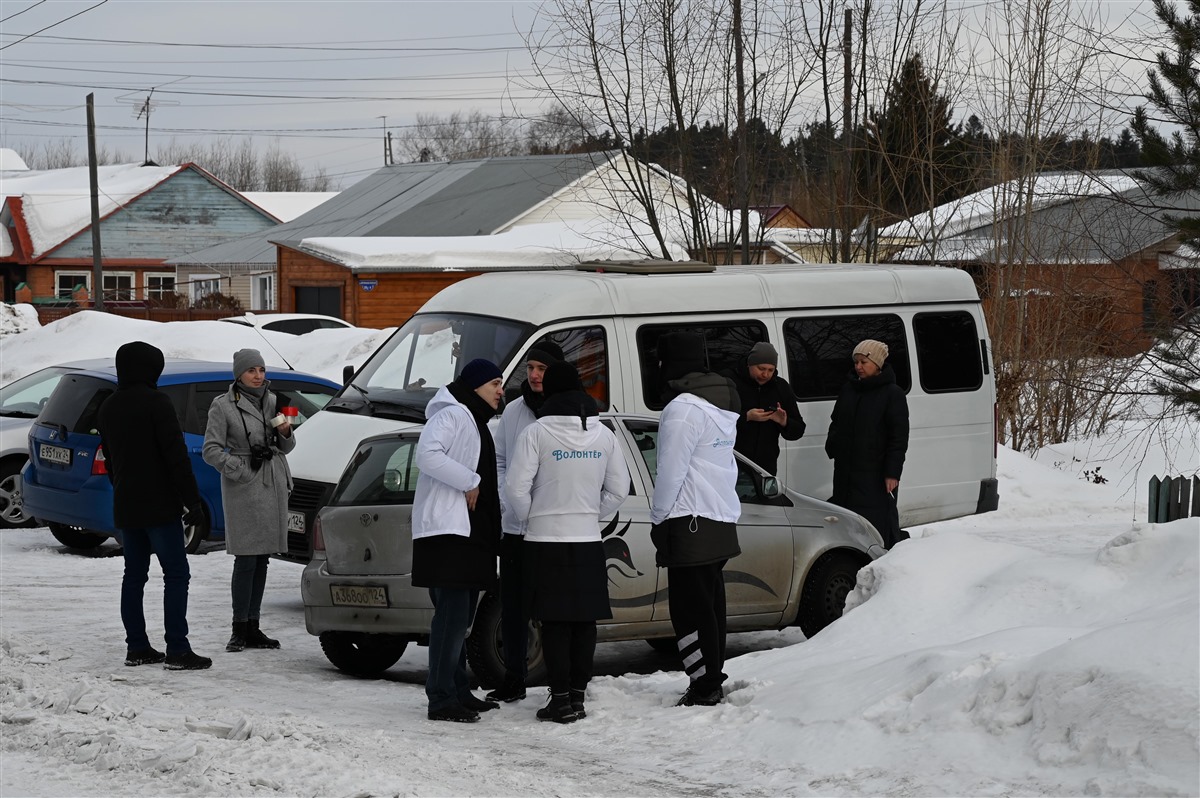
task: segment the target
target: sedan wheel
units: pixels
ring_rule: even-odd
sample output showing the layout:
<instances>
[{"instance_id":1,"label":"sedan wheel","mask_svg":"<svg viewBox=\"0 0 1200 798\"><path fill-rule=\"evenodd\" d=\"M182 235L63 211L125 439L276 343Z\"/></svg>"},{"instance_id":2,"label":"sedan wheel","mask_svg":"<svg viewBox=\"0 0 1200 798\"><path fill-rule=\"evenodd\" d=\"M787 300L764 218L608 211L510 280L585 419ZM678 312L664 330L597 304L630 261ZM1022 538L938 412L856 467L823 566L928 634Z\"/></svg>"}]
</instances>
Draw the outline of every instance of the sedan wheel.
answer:
<instances>
[{"instance_id":1,"label":"sedan wheel","mask_svg":"<svg viewBox=\"0 0 1200 798\"><path fill-rule=\"evenodd\" d=\"M33 526L36 522L24 512L21 494L22 484L21 471L25 464L26 459L14 459L6 462L0 466L0 528L12 528Z\"/></svg>"},{"instance_id":2,"label":"sedan wheel","mask_svg":"<svg viewBox=\"0 0 1200 798\"><path fill-rule=\"evenodd\" d=\"M481 684L486 687L501 687L507 672L504 664L500 601L498 594L489 592L480 600L467 642L467 656L470 667ZM546 671L539 629L530 625L527 640L527 684L539 684L545 679Z\"/></svg>"},{"instance_id":3,"label":"sedan wheel","mask_svg":"<svg viewBox=\"0 0 1200 798\"><path fill-rule=\"evenodd\" d=\"M332 664L340 670L356 676L376 676L397 662L403 654L407 645L407 640L393 635L357 633L331 631L320 634L319 639L322 650Z\"/></svg>"},{"instance_id":4,"label":"sedan wheel","mask_svg":"<svg viewBox=\"0 0 1200 798\"><path fill-rule=\"evenodd\" d=\"M860 563L854 556L844 552L834 552L821 558L809 573L802 588L801 601L797 622L806 636L810 638L834 621L841 617L848 594L855 587Z\"/></svg>"}]
</instances>

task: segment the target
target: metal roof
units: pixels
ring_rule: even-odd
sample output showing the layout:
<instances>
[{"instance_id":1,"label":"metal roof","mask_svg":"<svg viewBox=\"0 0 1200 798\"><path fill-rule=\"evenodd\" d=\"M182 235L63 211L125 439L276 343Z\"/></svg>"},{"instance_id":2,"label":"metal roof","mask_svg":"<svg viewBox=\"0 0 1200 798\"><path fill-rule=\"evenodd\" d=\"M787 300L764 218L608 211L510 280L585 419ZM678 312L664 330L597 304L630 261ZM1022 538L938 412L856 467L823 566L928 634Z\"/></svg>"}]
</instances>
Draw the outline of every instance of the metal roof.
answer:
<instances>
[{"instance_id":1,"label":"metal roof","mask_svg":"<svg viewBox=\"0 0 1200 798\"><path fill-rule=\"evenodd\" d=\"M449 162L404 164L383 167L321 205L289 222L169 260L170 265L275 264L276 249L271 240L299 240L316 237L379 236L440 236L490 234L609 160L610 153L566 155L521 156Z\"/></svg>"}]
</instances>

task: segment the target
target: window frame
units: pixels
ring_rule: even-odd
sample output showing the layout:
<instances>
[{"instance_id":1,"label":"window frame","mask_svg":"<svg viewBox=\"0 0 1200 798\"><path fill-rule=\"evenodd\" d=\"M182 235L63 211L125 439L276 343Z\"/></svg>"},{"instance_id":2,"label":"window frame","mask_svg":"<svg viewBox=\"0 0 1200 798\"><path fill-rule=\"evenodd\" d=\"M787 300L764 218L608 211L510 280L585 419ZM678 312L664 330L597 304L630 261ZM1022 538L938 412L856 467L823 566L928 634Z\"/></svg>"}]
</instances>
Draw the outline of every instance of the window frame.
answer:
<instances>
[{"instance_id":1,"label":"window frame","mask_svg":"<svg viewBox=\"0 0 1200 798\"><path fill-rule=\"evenodd\" d=\"M64 277L83 278L82 282L86 290L90 295L92 290L91 287L92 276L91 272L71 270L65 269L61 270L55 269L54 274L55 298L62 299L69 299L73 297L74 290L80 284L80 280L76 280L68 290L64 293L59 281Z\"/></svg>"}]
</instances>

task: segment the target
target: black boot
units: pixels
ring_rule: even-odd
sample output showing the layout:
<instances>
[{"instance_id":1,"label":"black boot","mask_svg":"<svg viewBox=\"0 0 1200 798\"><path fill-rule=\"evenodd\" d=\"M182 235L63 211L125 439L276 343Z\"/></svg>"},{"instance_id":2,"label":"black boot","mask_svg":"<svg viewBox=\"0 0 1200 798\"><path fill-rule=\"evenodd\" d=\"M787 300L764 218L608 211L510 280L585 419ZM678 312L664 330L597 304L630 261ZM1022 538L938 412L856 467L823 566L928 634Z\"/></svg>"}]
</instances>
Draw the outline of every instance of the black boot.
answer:
<instances>
[{"instance_id":1,"label":"black boot","mask_svg":"<svg viewBox=\"0 0 1200 798\"><path fill-rule=\"evenodd\" d=\"M503 684L499 687L486 694L487 699L497 701L508 703L519 700L523 700L526 696L526 688L523 679L507 675Z\"/></svg>"},{"instance_id":2,"label":"black boot","mask_svg":"<svg viewBox=\"0 0 1200 798\"><path fill-rule=\"evenodd\" d=\"M536 714L537 719L541 721L553 721L559 723L571 723L579 718L572 706L569 693L551 693L549 703L543 708L538 710Z\"/></svg>"},{"instance_id":3,"label":"black boot","mask_svg":"<svg viewBox=\"0 0 1200 798\"><path fill-rule=\"evenodd\" d=\"M571 707L576 714L578 719L586 718L585 701L585 690L571 688L569 694Z\"/></svg>"},{"instance_id":4,"label":"black boot","mask_svg":"<svg viewBox=\"0 0 1200 798\"><path fill-rule=\"evenodd\" d=\"M246 622L247 626L245 638L245 647L256 649L280 649L280 641L267 637L259 628L259 619L251 619Z\"/></svg>"},{"instance_id":5,"label":"black boot","mask_svg":"<svg viewBox=\"0 0 1200 798\"><path fill-rule=\"evenodd\" d=\"M243 650L247 646L248 621L232 621L232 634L226 646L226 652L238 652Z\"/></svg>"}]
</instances>

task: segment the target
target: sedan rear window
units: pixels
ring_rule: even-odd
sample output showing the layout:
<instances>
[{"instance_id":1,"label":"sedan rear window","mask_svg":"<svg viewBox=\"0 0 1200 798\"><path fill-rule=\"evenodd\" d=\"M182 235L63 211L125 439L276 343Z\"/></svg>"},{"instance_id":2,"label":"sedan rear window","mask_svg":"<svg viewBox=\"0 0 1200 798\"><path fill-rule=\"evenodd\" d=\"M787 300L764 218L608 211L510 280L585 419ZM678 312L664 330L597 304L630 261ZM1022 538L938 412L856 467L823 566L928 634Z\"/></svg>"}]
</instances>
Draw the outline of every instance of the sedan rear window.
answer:
<instances>
[{"instance_id":1,"label":"sedan rear window","mask_svg":"<svg viewBox=\"0 0 1200 798\"><path fill-rule=\"evenodd\" d=\"M62 377L38 418L41 422L65 427L70 432L98 435L97 413L104 400L115 391L116 387L114 383L96 377L74 374L69 374Z\"/></svg>"}]
</instances>

